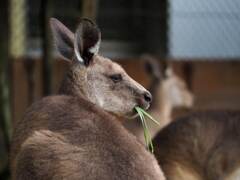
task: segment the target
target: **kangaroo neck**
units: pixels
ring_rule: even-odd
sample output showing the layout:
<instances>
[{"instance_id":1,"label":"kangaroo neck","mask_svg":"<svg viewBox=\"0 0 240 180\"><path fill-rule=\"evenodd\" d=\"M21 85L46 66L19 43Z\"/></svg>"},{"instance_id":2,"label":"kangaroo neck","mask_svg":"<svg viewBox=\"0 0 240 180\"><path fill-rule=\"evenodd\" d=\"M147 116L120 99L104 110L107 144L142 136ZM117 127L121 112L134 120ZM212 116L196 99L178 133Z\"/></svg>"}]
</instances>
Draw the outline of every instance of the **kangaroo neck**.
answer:
<instances>
[{"instance_id":1,"label":"kangaroo neck","mask_svg":"<svg viewBox=\"0 0 240 180\"><path fill-rule=\"evenodd\" d=\"M78 76L73 70L69 70L66 74L62 82L58 91L58 94L62 94L71 96L76 97L82 98L83 99L88 100L87 95L84 90L85 81L82 79L79 78L82 76Z\"/></svg>"}]
</instances>

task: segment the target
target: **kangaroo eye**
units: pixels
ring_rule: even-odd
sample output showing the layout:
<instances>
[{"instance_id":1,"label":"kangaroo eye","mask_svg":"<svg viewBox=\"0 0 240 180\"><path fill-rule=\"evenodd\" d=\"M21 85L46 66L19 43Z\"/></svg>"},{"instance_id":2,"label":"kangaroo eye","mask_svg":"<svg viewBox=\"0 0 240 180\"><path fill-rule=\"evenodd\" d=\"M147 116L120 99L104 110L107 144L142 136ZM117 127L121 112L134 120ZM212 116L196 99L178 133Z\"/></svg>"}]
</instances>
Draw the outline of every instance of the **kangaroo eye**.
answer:
<instances>
[{"instance_id":1,"label":"kangaroo eye","mask_svg":"<svg viewBox=\"0 0 240 180\"><path fill-rule=\"evenodd\" d=\"M122 79L122 75L120 74L113 74L115 75L110 75L109 77L112 81L116 83L121 81Z\"/></svg>"}]
</instances>

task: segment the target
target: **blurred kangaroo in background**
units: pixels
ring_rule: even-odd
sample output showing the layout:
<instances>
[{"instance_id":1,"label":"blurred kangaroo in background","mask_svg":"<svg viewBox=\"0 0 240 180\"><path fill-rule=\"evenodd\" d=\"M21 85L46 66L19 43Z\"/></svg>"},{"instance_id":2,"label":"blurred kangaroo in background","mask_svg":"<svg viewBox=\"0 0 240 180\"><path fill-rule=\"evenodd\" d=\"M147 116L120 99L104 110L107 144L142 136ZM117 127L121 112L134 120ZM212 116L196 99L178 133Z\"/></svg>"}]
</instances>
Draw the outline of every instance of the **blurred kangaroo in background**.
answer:
<instances>
[{"instance_id":1,"label":"blurred kangaroo in background","mask_svg":"<svg viewBox=\"0 0 240 180\"><path fill-rule=\"evenodd\" d=\"M207 111L205 112L196 112L190 115L178 119L166 127L157 134L153 141L155 149L155 155L164 172L166 179L171 180L240 180L240 111Z\"/></svg>"},{"instance_id":2,"label":"blurred kangaroo in background","mask_svg":"<svg viewBox=\"0 0 240 180\"><path fill-rule=\"evenodd\" d=\"M160 62L155 58L149 55L143 55L141 59L142 63L145 67L147 73L150 77L151 81L149 90L153 96L153 100L149 112L160 124L160 126L158 126L152 122L148 123L148 126L152 137L154 137L157 132L164 127L170 123L171 123L172 119L171 115L174 108L179 107L185 107L190 108L193 104L193 95L188 89L184 80L177 76L173 71L171 67L164 62ZM136 136L142 142L144 142L144 134L140 119L139 121L133 120L135 121L126 121L124 124L126 128Z\"/></svg>"},{"instance_id":3,"label":"blurred kangaroo in background","mask_svg":"<svg viewBox=\"0 0 240 180\"><path fill-rule=\"evenodd\" d=\"M120 121L115 116L127 118L136 117L135 106L139 106L147 110L152 99L150 93L143 87L128 76L122 67L108 59L98 55L98 51L101 39L100 30L90 20L82 19L74 35L67 27L54 18L50 22L56 46L62 56L69 61L70 67L61 85L58 95L46 97L32 105L25 114L24 118L18 121L15 126L13 137L11 152L11 164L13 179L22 180L56 179L85 180L161 180L165 179L159 166L155 158L137 141L135 137L125 129Z\"/></svg>"}]
</instances>

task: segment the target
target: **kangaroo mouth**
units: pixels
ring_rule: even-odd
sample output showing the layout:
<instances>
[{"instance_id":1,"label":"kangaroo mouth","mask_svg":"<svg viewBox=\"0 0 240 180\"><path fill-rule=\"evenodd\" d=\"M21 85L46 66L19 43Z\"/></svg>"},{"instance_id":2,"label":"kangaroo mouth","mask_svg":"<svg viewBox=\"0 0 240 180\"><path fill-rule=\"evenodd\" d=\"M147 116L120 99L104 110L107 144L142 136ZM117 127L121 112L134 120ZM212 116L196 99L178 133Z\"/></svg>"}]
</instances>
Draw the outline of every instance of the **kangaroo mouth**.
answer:
<instances>
[{"instance_id":1,"label":"kangaroo mouth","mask_svg":"<svg viewBox=\"0 0 240 180\"><path fill-rule=\"evenodd\" d=\"M150 103L149 103L142 109L147 110L148 110L150 106Z\"/></svg>"},{"instance_id":2,"label":"kangaroo mouth","mask_svg":"<svg viewBox=\"0 0 240 180\"><path fill-rule=\"evenodd\" d=\"M136 104L132 109L132 110L125 114L124 117L127 119L134 119L139 116L135 108L138 107L142 108L142 109L146 110L150 107L150 103L144 102L140 102L136 103Z\"/></svg>"},{"instance_id":3,"label":"kangaroo mouth","mask_svg":"<svg viewBox=\"0 0 240 180\"><path fill-rule=\"evenodd\" d=\"M135 106L133 110L136 112L135 107L139 107L145 110L148 110L150 106L150 103L144 102L141 103Z\"/></svg>"},{"instance_id":4,"label":"kangaroo mouth","mask_svg":"<svg viewBox=\"0 0 240 180\"><path fill-rule=\"evenodd\" d=\"M130 113L126 115L126 118L130 119L134 119L139 116L135 108L138 107L143 108L141 109L147 110L150 106L150 104L148 103L144 104L143 106L143 104L134 106L134 107Z\"/></svg>"},{"instance_id":5,"label":"kangaroo mouth","mask_svg":"<svg viewBox=\"0 0 240 180\"><path fill-rule=\"evenodd\" d=\"M138 114L136 110L135 111L135 107L137 107L136 105L132 110L132 111L127 114L126 114L125 118L130 119L134 119L139 116L138 115Z\"/></svg>"},{"instance_id":6,"label":"kangaroo mouth","mask_svg":"<svg viewBox=\"0 0 240 180\"><path fill-rule=\"evenodd\" d=\"M134 110L136 112L132 113L133 114L126 117L129 119L136 119L134 118L138 117L138 113Z\"/></svg>"}]
</instances>

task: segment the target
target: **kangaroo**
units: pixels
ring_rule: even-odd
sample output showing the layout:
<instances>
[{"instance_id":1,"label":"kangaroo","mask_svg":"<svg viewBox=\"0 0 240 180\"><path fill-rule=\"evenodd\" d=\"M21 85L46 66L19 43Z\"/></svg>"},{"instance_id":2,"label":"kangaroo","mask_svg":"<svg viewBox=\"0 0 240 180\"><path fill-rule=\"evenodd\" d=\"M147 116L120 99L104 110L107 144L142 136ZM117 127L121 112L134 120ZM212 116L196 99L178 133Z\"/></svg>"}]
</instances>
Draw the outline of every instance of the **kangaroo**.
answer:
<instances>
[{"instance_id":1,"label":"kangaroo","mask_svg":"<svg viewBox=\"0 0 240 180\"><path fill-rule=\"evenodd\" d=\"M103 57L98 54L101 38L100 30L93 22L87 19L82 19L74 35L69 29L56 19L51 18L50 22L56 46L58 50L65 60L69 61L69 70L61 84L58 95L46 97L32 105L27 111L23 119L19 120L16 124L14 131L11 152L11 167L13 178L19 180L42 179L46 180L50 179L93 180L165 180L164 176L154 156L145 149L123 126L118 117L131 118L135 117L136 113L133 107L138 106L147 109L151 101L151 94L139 84L128 76L121 66L107 58Z\"/></svg>"},{"instance_id":2,"label":"kangaroo","mask_svg":"<svg viewBox=\"0 0 240 180\"><path fill-rule=\"evenodd\" d=\"M153 57L149 55L143 55L141 59L142 59L142 63L145 67L147 73L151 78L150 88L149 89L154 98L151 106L149 112L154 118L160 122L160 127L152 123L148 123L150 133L153 138L157 132L164 127L169 124L172 120L171 115L174 108L179 107L185 107L190 108L193 104L193 96L186 86L186 83L172 71L172 68L168 65L163 63L159 65L159 61ZM142 126L140 121L125 121L124 126L131 132L144 144L144 135Z\"/></svg>"},{"instance_id":3,"label":"kangaroo","mask_svg":"<svg viewBox=\"0 0 240 180\"><path fill-rule=\"evenodd\" d=\"M156 135L153 141L155 149L155 155L165 174L167 180L240 180L240 155L239 157L240 150L240 111L209 111L211 110L203 112L196 112L184 117L180 118L166 127Z\"/></svg>"}]
</instances>

